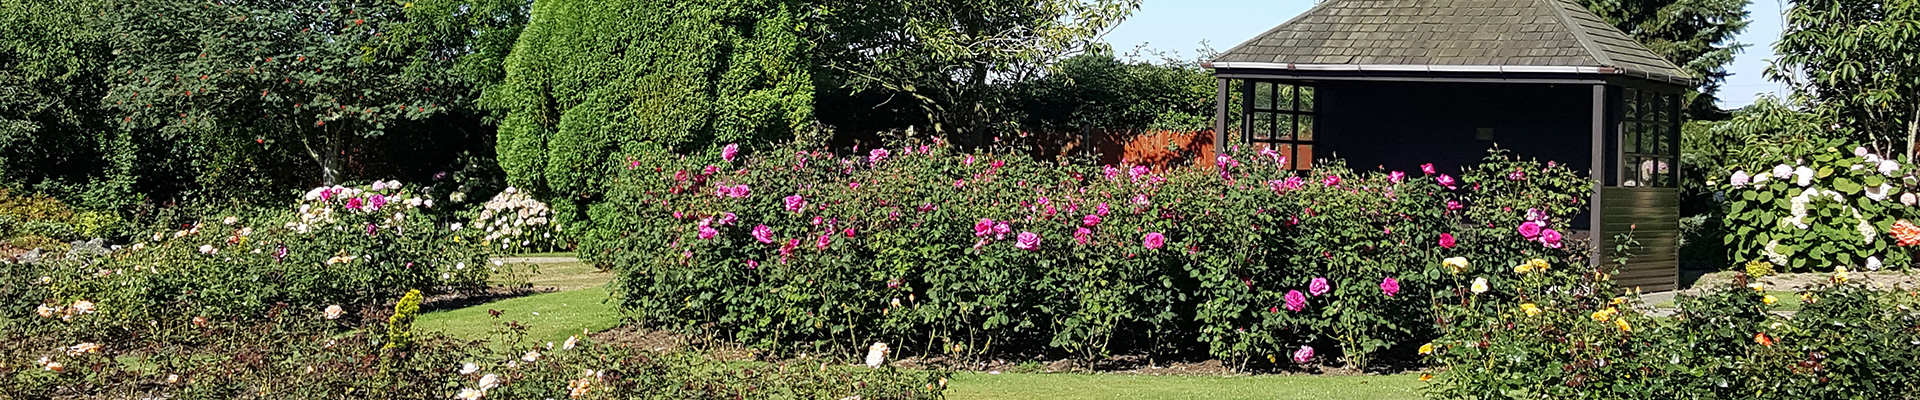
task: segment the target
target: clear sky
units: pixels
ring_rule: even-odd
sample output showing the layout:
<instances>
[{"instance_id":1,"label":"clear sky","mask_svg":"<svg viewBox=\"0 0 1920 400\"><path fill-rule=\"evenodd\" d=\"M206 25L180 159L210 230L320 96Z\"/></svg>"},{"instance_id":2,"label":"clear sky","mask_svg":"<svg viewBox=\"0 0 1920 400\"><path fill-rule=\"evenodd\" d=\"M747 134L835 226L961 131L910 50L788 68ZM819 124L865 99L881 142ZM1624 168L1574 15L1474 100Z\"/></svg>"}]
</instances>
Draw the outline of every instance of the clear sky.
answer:
<instances>
[{"instance_id":1,"label":"clear sky","mask_svg":"<svg viewBox=\"0 0 1920 400\"><path fill-rule=\"evenodd\" d=\"M1194 58L1203 41L1218 51L1224 51L1303 12L1316 3L1312 0L1145 0L1142 7L1105 38L1118 52L1124 54L1140 45L1184 58ZM1751 45L1727 68L1732 74L1723 85L1719 95L1721 107L1731 109L1751 104L1759 93L1775 93L1784 97L1787 89L1763 77L1767 61L1773 57L1772 44L1778 38L1782 21L1781 12L1785 0L1752 0L1749 10L1751 23L1746 31L1737 36L1737 42Z\"/></svg>"}]
</instances>

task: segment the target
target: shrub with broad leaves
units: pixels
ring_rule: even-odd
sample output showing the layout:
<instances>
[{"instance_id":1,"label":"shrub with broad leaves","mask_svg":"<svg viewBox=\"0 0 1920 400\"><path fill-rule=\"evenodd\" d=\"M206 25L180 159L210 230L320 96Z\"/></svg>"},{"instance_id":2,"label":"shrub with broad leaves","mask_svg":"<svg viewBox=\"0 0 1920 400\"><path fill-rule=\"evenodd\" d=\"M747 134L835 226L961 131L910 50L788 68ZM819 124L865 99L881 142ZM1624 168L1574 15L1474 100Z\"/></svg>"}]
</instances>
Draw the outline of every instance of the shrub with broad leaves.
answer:
<instances>
[{"instance_id":1,"label":"shrub with broad leaves","mask_svg":"<svg viewBox=\"0 0 1920 400\"><path fill-rule=\"evenodd\" d=\"M709 332L777 351L828 349L855 351L878 339L909 353L969 357L997 351L1060 351L1086 358L1137 350L1164 352L1200 343L1210 354L1243 364L1255 359L1278 365L1291 354L1324 354L1298 363L1316 364L1335 356L1360 365L1382 350L1432 337L1434 303L1457 296L1449 290L1467 269L1443 266L1441 260L1462 255L1487 264L1541 257L1561 263L1584 263L1584 244L1565 237L1572 216L1583 210L1588 182L1563 167L1515 158L1501 151L1459 176L1429 170L1414 176L1395 171L1354 172L1329 163L1309 174L1281 169L1286 163L1274 152L1232 151L1209 168L1088 167L1041 161L1015 154L961 153L937 141L893 148L856 150L851 154L783 148L740 156L639 156L624 160L589 234L582 239L582 256L621 270L616 286L636 319L659 326Z\"/></svg>"},{"instance_id":2,"label":"shrub with broad leaves","mask_svg":"<svg viewBox=\"0 0 1920 400\"><path fill-rule=\"evenodd\" d=\"M1839 140L1817 140L1804 146L1781 149L1774 160L1736 167L1726 182L1728 232L1724 239L1734 253L1732 262L1739 263L1759 261L1772 263L1783 271L1826 270L1838 265L1877 271L1882 268L1905 268L1913 264L1912 251L1906 247L1920 244L1920 234L1896 226L1912 227L1916 204L1920 202L1920 183L1914 176L1916 169L1908 162L1876 154L1863 147L1846 146Z\"/></svg>"}]
</instances>

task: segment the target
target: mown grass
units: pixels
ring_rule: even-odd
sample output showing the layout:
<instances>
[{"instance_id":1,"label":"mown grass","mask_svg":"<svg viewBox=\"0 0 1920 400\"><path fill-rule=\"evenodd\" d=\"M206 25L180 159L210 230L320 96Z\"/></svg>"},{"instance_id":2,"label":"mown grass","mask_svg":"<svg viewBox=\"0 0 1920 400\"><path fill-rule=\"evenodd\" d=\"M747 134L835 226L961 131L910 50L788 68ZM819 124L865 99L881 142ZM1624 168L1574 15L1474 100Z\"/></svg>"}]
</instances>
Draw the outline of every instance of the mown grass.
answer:
<instances>
[{"instance_id":1,"label":"mown grass","mask_svg":"<svg viewBox=\"0 0 1920 400\"><path fill-rule=\"evenodd\" d=\"M1108 374L1004 374L962 373L955 376L949 384L948 399L957 400L1041 399L1054 400L1099 399L1286 399L1318 400L1381 399L1422 399L1418 390L1423 384L1416 375L1346 376L1155 376Z\"/></svg>"},{"instance_id":2,"label":"mown grass","mask_svg":"<svg viewBox=\"0 0 1920 400\"><path fill-rule=\"evenodd\" d=\"M1772 310L1777 311L1800 311L1803 305L1803 300L1797 292L1770 290L1765 293L1774 296L1777 301L1772 306ZM1654 304L1654 308L1676 308L1677 305L1675 301L1670 300Z\"/></svg>"},{"instance_id":3,"label":"mown grass","mask_svg":"<svg viewBox=\"0 0 1920 400\"><path fill-rule=\"evenodd\" d=\"M468 339L502 339L493 335L509 320L528 326L526 339L534 342L561 341L572 335L580 334L583 329L596 332L613 328L621 324L621 315L604 285L590 288L518 297L464 308L421 314L414 324L418 329L442 332L454 337ZM502 314L495 319L488 310L499 310Z\"/></svg>"}]
</instances>

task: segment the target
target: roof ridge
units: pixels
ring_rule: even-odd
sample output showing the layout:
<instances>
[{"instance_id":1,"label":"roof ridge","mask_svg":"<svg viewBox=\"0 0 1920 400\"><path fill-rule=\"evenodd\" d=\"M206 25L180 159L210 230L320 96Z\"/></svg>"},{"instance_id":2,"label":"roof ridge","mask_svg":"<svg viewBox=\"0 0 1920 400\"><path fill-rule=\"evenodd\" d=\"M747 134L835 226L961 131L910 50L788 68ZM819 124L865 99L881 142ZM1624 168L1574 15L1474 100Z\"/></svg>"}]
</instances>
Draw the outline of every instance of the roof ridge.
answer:
<instances>
[{"instance_id":1,"label":"roof ridge","mask_svg":"<svg viewBox=\"0 0 1920 400\"><path fill-rule=\"evenodd\" d=\"M1543 3L1553 2L1558 4L1546 4L1558 19L1589 54L1598 64L1608 67L1618 67L1617 63L1613 62L1600 47L1588 34L1583 26L1579 25L1567 12L1566 8L1569 0L1536 0L1536 2Z\"/></svg>"},{"instance_id":2,"label":"roof ridge","mask_svg":"<svg viewBox=\"0 0 1920 400\"><path fill-rule=\"evenodd\" d=\"M1216 57L1234 52L1244 47L1252 45L1258 42L1262 38L1266 37L1295 22L1310 15L1314 15L1314 12L1335 3L1340 2L1344 0L1326 0L1320 2L1307 10L1265 31L1249 40L1244 41L1235 46L1217 54Z\"/></svg>"}]
</instances>

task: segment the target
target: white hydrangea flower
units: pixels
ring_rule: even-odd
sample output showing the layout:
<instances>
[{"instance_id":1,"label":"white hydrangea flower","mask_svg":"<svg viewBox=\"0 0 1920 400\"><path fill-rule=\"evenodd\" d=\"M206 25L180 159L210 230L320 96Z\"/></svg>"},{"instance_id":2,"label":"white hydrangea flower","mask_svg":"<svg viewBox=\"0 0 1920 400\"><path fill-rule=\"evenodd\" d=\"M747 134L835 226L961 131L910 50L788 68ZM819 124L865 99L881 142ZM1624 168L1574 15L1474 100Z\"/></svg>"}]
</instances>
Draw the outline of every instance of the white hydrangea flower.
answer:
<instances>
[{"instance_id":1,"label":"white hydrangea flower","mask_svg":"<svg viewBox=\"0 0 1920 400\"><path fill-rule=\"evenodd\" d=\"M1870 271L1876 271L1880 270L1883 266L1883 262L1876 256L1871 256L1867 258L1865 265L1866 269Z\"/></svg>"},{"instance_id":2,"label":"white hydrangea flower","mask_svg":"<svg viewBox=\"0 0 1920 400\"><path fill-rule=\"evenodd\" d=\"M1801 166L1793 170L1797 185L1804 187L1811 185L1815 174L1815 171L1810 168L1805 166Z\"/></svg>"},{"instance_id":3,"label":"white hydrangea flower","mask_svg":"<svg viewBox=\"0 0 1920 400\"><path fill-rule=\"evenodd\" d=\"M1768 260L1774 264L1783 266L1788 265L1788 257L1778 251L1779 244L1778 240L1773 240L1766 244L1763 250L1763 254Z\"/></svg>"},{"instance_id":4,"label":"white hydrangea flower","mask_svg":"<svg viewBox=\"0 0 1920 400\"><path fill-rule=\"evenodd\" d=\"M1877 202L1887 200L1894 189L1890 184L1884 183L1877 186L1873 186L1865 187L1863 190L1865 196L1870 199Z\"/></svg>"},{"instance_id":5,"label":"white hydrangea flower","mask_svg":"<svg viewBox=\"0 0 1920 400\"><path fill-rule=\"evenodd\" d=\"M1772 176L1784 178L1793 174L1795 169L1791 166L1786 164L1778 164L1771 170Z\"/></svg>"}]
</instances>

